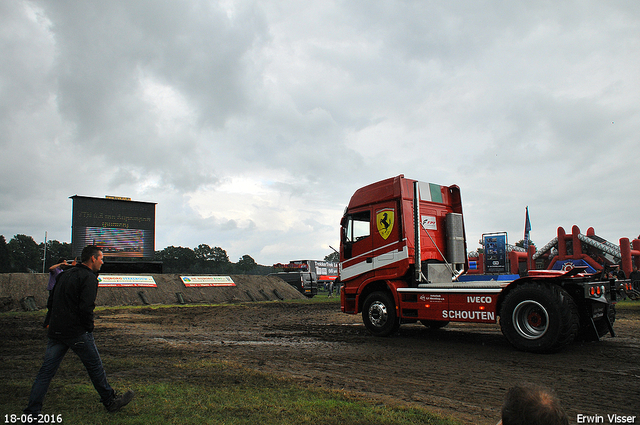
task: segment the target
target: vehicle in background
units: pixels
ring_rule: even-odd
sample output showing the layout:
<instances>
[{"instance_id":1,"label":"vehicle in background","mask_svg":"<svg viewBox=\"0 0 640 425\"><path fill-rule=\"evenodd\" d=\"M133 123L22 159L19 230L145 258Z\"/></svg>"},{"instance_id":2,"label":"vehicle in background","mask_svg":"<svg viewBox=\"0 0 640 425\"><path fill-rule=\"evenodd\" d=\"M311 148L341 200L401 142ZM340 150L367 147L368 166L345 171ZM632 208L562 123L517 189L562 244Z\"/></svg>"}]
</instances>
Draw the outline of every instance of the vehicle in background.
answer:
<instances>
[{"instance_id":1,"label":"vehicle in background","mask_svg":"<svg viewBox=\"0 0 640 425\"><path fill-rule=\"evenodd\" d=\"M271 275L279 277L298 289L302 293L306 296L311 297L317 294L319 287L327 287L333 284L337 277L338 271L338 263L319 260L294 260L286 264L278 263L273 265L274 271Z\"/></svg>"}]
</instances>

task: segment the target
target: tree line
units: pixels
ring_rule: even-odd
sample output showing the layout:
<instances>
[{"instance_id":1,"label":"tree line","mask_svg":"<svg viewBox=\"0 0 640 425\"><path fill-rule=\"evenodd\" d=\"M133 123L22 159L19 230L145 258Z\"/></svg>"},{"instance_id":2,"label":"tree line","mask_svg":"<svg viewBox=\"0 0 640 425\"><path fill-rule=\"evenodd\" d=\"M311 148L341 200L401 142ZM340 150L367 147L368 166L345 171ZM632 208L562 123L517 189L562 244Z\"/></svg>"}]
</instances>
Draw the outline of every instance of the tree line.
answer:
<instances>
[{"instance_id":1,"label":"tree line","mask_svg":"<svg viewBox=\"0 0 640 425\"><path fill-rule=\"evenodd\" d=\"M243 255L237 262L231 262L226 251L219 247L211 247L206 244L201 244L194 248L169 246L160 251L155 251L152 261L159 261L163 263L163 273L221 274L240 274L265 275L274 271L271 266L260 265L248 254ZM47 272L49 267L57 263L59 259L72 260L72 247L70 243L49 240L45 243L38 244L31 236L17 234L8 243L4 236L0 234L0 273L36 273ZM335 252L324 257L325 261L339 261L339 256ZM524 241L520 240L514 245L524 247ZM481 247L476 252L484 252ZM530 240L531 245L536 245Z\"/></svg>"},{"instance_id":2,"label":"tree line","mask_svg":"<svg viewBox=\"0 0 640 425\"><path fill-rule=\"evenodd\" d=\"M250 255L245 254L234 263L230 260L226 251L219 247L211 247L205 244L201 244L195 248L169 246L160 251L155 251L152 261L162 261L164 273L230 274L242 274L265 275L273 271L271 266L258 265ZM59 259L72 260L72 247L69 243L50 240L45 243L38 244L31 236L17 234L8 243L4 236L0 234L0 273L38 273L47 272L49 267L57 263Z\"/></svg>"}]
</instances>

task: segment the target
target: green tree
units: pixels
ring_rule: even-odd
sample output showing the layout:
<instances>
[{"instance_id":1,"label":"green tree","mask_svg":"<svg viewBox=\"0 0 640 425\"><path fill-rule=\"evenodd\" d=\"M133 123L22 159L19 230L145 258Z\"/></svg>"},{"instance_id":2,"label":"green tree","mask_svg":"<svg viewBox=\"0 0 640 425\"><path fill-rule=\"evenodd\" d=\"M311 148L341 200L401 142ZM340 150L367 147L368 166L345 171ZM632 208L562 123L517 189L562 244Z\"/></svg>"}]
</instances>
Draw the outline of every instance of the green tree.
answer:
<instances>
[{"instance_id":1,"label":"green tree","mask_svg":"<svg viewBox=\"0 0 640 425\"><path fill-rule=\"evenodd\" d=\"M324 257L324 261L333 262L339 262L339 253L334 251L330 254Z\"/></svg>"},{"instance_id":2,"label":"green tree","mask_svg":"<svg viewBox=\"0 0 640 425\"><path fill-rule=\"evenodd\" d=\"M201 244L196 248L194 249L195 263L194 271L203 272L207 272L209 268L211 258L213 254L210 246L206 244Z\"/></svg>"},{"instance_id":3,"label":"green tree","mask_svg":"<svg viewBox=\"0 0 640 425\"><path fill-rule=\"evenodd\" d=\"M64 242L62 243L56 240L48 240L46 246L46 261L45 259L46 268L45 273L49 267L57 263L59 259L72 260L72 248L71 244ZM44 244L40 244L40 249L44 251Z\"/></svg>"},{"instance_id":4,"label":"green tree","mask_svg":"<svg viewBox=\"0 0 640 425\"><path fill-rule=\"evenodd\" d=\"M7 273L11 272L11 258L10 253L5 237L2 235L0 235L0 273Z\"/></svg>"},{"instance_id":5,"label":"green tree","mask_svg":"<svg viewBox=\"0 0 640 425\"><path fill-rule=\"evenodd\" d=\"M521 241L516 242L515 246L522 248L526 248L524 246L524 239L519 240ZM529 245L534 247L536 246L534 242L530 240L529 241Z\"/></svg>"},{"instance_id":6,"label":"green tree","mask_svg":"<svg viewBox=\"0 0 640 425\"><path fill-rule=\"evenodd\" d=\"M239 260L236 265L236 269L243 274L250 274L257 269L257 264L253 258L245 253Z\"/></svg>"},{"instance_id":7,"label":"green tree","mask_svg":"<svg viewBox=\"0 0 640 425\"><path fill-rule=\"evenodd\" d=\"M232 264L229 259L227 252L223 249L219 247L215 247L212 249L211 264L212 267L211 270L212 273L227 273L232 269Z\"/></svg>"},{"instance_id":8,"label":"green tree","mask_svg":"<svg viewBox=\"0 0 640 425\"><path fill-rule=\"evenodd\" d=\"M162 250L155 253L154 259L163 262L163 267L165 272L178 273L183 273L191 271L194 267L196 263L196 257L194 251L189 248L170 246Z\"/></svg>"},{"instance_id":9,"label":"green tree","mask_svg":"<svg viewBox=\"0 0 640 425\"><path fill-rule=\"evenodd\" d=\"M219 247L214 247L212 251L213 251L212 260L213 261L219 264L229 264L230 262L227 252L223 249Z\"/></svg>"},{"instance_id":10,"label":"green tree","mask_svg":"<svg viewBox=\"0 0 640 425\"><path fill-rule=\"evenodd\" d=\"M212 273L220 273L227 272L231 267L231 263L225 250L219 247L214 247L212 248L205 244L200 244L194 251L197 265L196 270L201 272Z\"/></svg>"},{"instance_id":11,"label":"green tree","mask_svg":"<svg viewBox=\"0 0 640 425\"><path fill-rule=\"evenodd\" d=\"M42 253L38 245L32 237L20 234L18 234L11 239L7 245L10 252L10 256L12 264L12 270L15 272L30 272L34 273L42 270Z\"/></svg>"},{"instance_id":12,"label":"green tree","mask_svg":"<svg viewBox=\"0 0 640 425\"><path fill-rule=\"evenodd\" d=\"M196 260L199 261L204 262L209 261L212 255L212 250L210 246L206 244L201 244L196 248L195 247L194 252Z\"/></svg>"}]
</instances>

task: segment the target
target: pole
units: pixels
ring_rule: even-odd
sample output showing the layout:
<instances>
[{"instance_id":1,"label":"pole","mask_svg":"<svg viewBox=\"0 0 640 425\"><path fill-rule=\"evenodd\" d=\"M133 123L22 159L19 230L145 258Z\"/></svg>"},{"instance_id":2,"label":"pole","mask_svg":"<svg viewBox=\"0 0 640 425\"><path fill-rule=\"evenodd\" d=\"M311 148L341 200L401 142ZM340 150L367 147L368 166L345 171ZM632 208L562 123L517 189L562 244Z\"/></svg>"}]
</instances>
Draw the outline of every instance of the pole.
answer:
<instances>
[{"instance_id":1,"label":"pole","mask_svg":"<svg viewBox=\"0 0 640 425\"><path fill-rule=\"evenodd\" d=\"M45 231L44 245L43 264L43 269L42 273L45 273L46 261L47 243L47 231Z\"/></svg>"},{"instance_id":2,"label":"pole","mask_svg":"<svg viewBox=\"0 0 640 425\"><path fill-rule=\"evenodd\" d=\"M420 198L418 182L416 181L414 184L414 197L413 201L414 213L414 240L415 238L414 247L415 269L415 274L414 278L416 282L422 282L421 255L420 230L421 225L420 210Z\"/></svg>"}]
</instances>

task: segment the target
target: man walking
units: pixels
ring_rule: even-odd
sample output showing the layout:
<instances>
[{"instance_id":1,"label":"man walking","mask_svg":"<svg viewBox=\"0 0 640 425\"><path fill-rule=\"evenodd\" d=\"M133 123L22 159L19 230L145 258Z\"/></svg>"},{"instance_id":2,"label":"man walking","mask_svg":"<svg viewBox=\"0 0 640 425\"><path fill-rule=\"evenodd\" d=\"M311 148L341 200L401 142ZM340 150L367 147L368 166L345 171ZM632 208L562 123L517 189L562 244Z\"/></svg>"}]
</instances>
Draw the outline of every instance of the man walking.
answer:
<instances>
[{"instance_id":1,"label":"man walking","mask_svg":"<svg viewBox=\"0 0 640 425\"><path fill-rule=\"evenodd\" d=\"M81 256L81 264L67 270L60 275L58 281L50 295L47 304L48 310L44 325L48 327L48 342L43 363L33 385L28 405L23 413L36 415L40 413L49 385L68 349L72 349L83 363L96 390L99 394L102 403L109 412L116 412L131 401L134 396L132 390L118 396L108 383L101 359L93 338L95 301L98 287L97 275L103 263L103 253L100 248L94 245L89 245L83 249Z\"/></svg>"}]
</instances>

